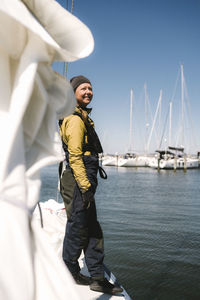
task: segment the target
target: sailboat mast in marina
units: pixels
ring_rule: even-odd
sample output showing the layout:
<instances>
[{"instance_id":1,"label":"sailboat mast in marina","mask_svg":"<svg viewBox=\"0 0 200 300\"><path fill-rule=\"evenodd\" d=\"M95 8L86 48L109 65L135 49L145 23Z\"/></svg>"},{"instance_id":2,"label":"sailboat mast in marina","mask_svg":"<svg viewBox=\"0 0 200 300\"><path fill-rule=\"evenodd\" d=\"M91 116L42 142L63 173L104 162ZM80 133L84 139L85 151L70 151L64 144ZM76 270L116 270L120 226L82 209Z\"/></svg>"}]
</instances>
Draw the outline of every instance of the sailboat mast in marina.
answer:
<instances>
[{"instance_id":1,"label":"sailboat mast in marina","mask_svg":"<svg viewBox=\"0 0 200 300\"><path fill-rule=\"evenodd\" d=\"M133 151L133 128L132 124L133 112L133 90L131 87L130 94L130 119L129 134L129 152L132 153Z\"/></svg>"},{"instance_id":2,"label":"sailboat mast in marina","mask_svg":"<svg viewBox=\"0 0 200 300\"><path fill-rule=\"evenodd\" d=\"M147 86L145 82L144 86L144 90L145 102L145 145L144 147L146 156L147 154L149 150L148 148L147 150L147 142L148 134L149 126L148 111L148 106L149 104L147 90Z\"/></svg>"},{"instance_id":3,"label":"sailboat mast in marina","mask_svg":"<svg viewBox=\"0 0 200 300\"><path fill-rule=\"evenodd\" d=\"M161 169L183 169L185 170L191 168L197 168L199 167L199 163L198 158L192 157L190 155L186 155L184 152L185 144L185 113L185 82L183 69L183 65L182 64L180 68L181 72L181 124L179 125L180 131L179 137L178 137L174 147L171 146L172 138L171 134L172 126L172 101L170 102L169 107L169 134L168 149L166 149L162 151L158 148L159 156L160 157L152 159L150 163L149 164L150 167Z\"/></svg>"},{"instance_id":4,"label":"sailboat mast in marina","mask_svg":"<svg viewBox=\"0 0 200 300\"><path fill-rule=\"evenodd\" d=\"M158 135L155 129L156 122L158 114L160 115L161 106L162 98L162 90L160 90L160 93L157 106L153 121L150 133L148 139L147 144L147 148L149 151L151 139L154 131L155 131L156 138L157 142L157 145L159 145L159 142ZM160 124L159 125L160 127Z\"/></svg>"},{"instance_id":5,"label":"sailboat mast in marina","mask_svg":"<svg viewBox=\"0 0 200 300\"><path fill-rule=\"evenodd\" d=\"M118 164L117 162L118 167L143 167L147 165L146 162L146 156L137 155L133 153L133 90L131 87L130 94L130 115L129 134L129 149L128 153L126 153L124 157L120 157L118 160Z\"/></svg>"},{"instance_id":6,"label":"sailboat mast in marina","mask_svg":"<svg viewBox=\"0 0 200 300\"><path fill-rule=\"evenodd\" d=\"M183 65L181 65L181 101L182 111L182 115L181 113L182 117L181 119L182 121L182 128L181 132L182 132L181 142L183 147L184 147L184 141L185 143L184 138L184 78L183 69Z\"/></svg>"}]
</instances>

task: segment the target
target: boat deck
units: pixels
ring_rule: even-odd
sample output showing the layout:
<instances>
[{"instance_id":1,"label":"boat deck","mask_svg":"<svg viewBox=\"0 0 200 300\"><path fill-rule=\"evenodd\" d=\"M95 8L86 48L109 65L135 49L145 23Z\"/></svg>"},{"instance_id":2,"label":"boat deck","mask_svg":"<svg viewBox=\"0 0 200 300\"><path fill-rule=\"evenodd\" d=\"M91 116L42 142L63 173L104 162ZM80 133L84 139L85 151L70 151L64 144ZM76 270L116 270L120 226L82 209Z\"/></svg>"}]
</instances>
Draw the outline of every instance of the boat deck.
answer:
<instances>
[{"instance_id":1,"label":"boat deck","mask_svg":"<svg viewBox=\"0 0 200 300\"><path fill-rule=\"evenodd\" d=\"M49 238L49 240L58 256L61 258L62 244L64 238L65 228L66 223L67 219L65 211L63 208L63 204L59 203L52 199L45 202L40 202L44 227L43 229L45 233ZM122 294L113 295L105 294L97 292L90 290L89 286L76 285L76 288L81 296L81 300L132 300L123 287L119 284L123 289ZM81 269L81 273L87 276L89 276L88 270L84 260L84 256L83 251L79 260L79 264ZM113 273L108 270L105 265L105 277L112 283L118 283ZM35 220L40 227L40 214L37 206L34 213ZM52 235L52 241L50 240Z\"/></svg>"}]
</instances>

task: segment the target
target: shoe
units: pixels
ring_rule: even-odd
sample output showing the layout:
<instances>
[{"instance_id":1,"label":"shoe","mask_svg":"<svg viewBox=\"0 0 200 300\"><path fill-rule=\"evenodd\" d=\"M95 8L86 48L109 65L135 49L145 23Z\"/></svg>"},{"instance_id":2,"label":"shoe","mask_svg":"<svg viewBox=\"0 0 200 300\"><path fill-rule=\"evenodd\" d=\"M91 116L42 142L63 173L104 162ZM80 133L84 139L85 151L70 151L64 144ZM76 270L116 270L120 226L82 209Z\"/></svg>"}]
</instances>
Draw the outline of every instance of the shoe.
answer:
<instances>
[{"instance_id":1,"label":"shoe","mask_svg":"<svg viewBox=\"0 0 200 300\"><path fill-rule=\"evenodd\" d=\"M73 277L76 283L76 284L81 285L90 285L91 281L91 278L84 275L79 272L80 273L74 274L72 274Z\"/></svg>"},{"instance_id":2,"label":"shoe","mask_svg":"<svg viewBox=\"0 0 200 300\"><path fill-rule=\"evenodd\" d=\"M94 291L110 294L114 295L115 294L121 293L124 290L118 286L115 285L110 283L106 278L103 279L99 280L91 279L90 289Z\"/></svg>"}]
</instances>

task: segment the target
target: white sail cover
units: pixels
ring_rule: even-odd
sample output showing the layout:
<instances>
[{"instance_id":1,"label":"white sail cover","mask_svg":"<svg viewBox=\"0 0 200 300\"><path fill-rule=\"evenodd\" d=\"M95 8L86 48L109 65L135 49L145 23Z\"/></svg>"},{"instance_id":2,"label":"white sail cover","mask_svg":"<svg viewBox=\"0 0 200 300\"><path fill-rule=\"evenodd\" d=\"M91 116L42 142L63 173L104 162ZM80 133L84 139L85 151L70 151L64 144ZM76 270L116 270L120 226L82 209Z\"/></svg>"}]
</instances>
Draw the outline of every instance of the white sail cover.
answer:
<instances>
[{"instance_id":1,"label":"white sail cover","mask_svg":"<svg viewBox=\"0 0 200 300\"><path fill-rule=\"evenodd\" d=\"M0 18L1 22L0 31L0 137L1 141L0 156L0 299L5 300L62 300L67 299L72 300L81 299L77 293L71 276L62 262L50 247L43 234L42 229L36 227L32 221L33 210L39 199L40 184L40 171L41 167L60 161L62 157L58 151L54 139L56 131L56 119L71 113L74 109L75 101L70 84L63 78L53 71L51 66L54 60L67 61L72 61L89 55L93 49L94 43L92 35L87 27L63 8L55 0L0 0Z\"/></svg>"}]
</instances>

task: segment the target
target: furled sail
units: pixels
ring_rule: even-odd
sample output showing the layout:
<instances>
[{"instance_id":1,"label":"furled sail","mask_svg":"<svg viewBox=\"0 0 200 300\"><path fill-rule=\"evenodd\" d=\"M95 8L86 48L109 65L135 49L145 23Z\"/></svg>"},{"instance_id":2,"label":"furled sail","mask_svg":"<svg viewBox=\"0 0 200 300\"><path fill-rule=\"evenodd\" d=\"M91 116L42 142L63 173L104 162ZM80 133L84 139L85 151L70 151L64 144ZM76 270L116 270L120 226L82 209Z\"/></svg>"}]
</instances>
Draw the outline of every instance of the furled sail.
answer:
<instances>
[{"instance_id":1,"label":"furled sail","mask_svg":"<svg viewBox=\"0 0 200 300\"><path fill-rule=\"evenodd\" d=\"M56 127L56 119L71 113L74 109L75 101L72 89L68 81L54 72L51 66L55 60L70 62L89 55L93 49L94 43L92 35L89 29L75 17L65 10L55 0L0 0L0 17L1 21L0 32L0 134L1 141L0 154L0 287L0 299L9 300L13 299L28 300L44 300L81 299L75 290L71 276L61 261L49 247L42 232L32 222L32 213L39 198L40 184L40 169L44 166L57 162L62 158L56 147L55 139Z\"/></svg>"}]
</instances>

